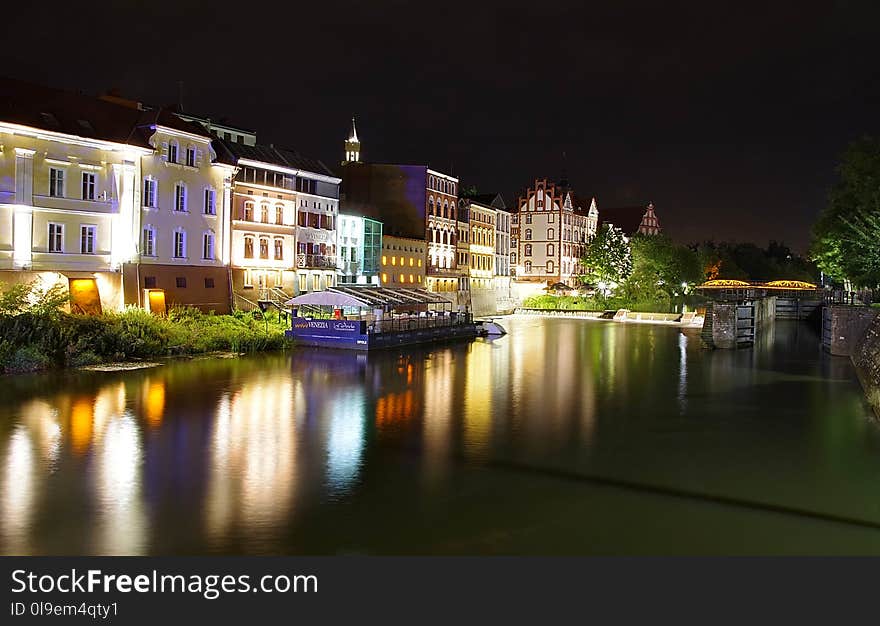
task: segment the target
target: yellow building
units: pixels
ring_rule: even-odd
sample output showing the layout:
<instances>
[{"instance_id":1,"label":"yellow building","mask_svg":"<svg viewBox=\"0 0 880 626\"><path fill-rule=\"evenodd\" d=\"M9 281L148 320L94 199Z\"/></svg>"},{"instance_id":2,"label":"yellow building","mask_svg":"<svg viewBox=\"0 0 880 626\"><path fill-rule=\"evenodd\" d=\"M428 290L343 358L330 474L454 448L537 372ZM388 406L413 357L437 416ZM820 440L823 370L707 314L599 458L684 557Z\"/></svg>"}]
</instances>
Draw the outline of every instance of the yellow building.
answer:
<instances>
[{"instance_id":1,"label":"yellow building","mask_svg":"<svg viewBox=\"0 0 880 626\"><path fill-rule=\"evenodd\" d=\"M150 299L146 290L155 289L168 304L177 303L224 311L229 309L223 253L227 242L228 187L235 168L214 163L210 140L201 129L165 112L144 110L138 103L112 98L93 98L2 78L0 88L7 103L0 124L0 282L41 281L45 286L60 283L70 287L73 311L88 312L122 308L126 304L146 305Z\"/></svg>"},{"instance_id":2,"label":"yellow building","mask_svg":"<svg viewBox=\"0 0 880 626\"><path fill-rule=\"evenodd\" d=\"M427 253L425 240L383 235L380 263L380 279L382 287L407 287L424 288L426 276L425 262Z\"/></svg>"}]
</instances>

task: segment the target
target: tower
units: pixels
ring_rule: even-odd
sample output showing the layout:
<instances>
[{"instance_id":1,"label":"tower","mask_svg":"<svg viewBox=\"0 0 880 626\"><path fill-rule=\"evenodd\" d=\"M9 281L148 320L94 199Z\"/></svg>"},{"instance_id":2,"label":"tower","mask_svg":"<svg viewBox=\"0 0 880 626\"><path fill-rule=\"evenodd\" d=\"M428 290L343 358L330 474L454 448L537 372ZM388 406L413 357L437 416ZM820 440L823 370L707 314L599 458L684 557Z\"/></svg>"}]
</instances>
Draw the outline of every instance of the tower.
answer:
<instances>
[{"instance_id":1,"label":"tower","mask_svg":"<svg viewBox=\"0 0 880 626\"><path fill-rule=\"evenodd\" d=\"M351 129L349 135L344 144L345 153L345 157L343 164L360 161L360 142L358 138L355 123L355 118L352 117Z\"/></svg>"}]
</instances>

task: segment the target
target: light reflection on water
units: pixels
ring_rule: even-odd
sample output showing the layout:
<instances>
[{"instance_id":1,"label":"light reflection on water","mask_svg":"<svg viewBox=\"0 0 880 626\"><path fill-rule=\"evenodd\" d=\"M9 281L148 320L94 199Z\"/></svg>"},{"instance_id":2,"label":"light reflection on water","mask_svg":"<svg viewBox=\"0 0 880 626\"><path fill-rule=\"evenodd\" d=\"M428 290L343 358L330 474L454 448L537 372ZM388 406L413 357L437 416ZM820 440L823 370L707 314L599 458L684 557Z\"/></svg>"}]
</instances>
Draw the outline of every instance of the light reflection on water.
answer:
<instances>
[{"instance_id":1,"label":"light reflection on water","mask_svg":"<svg viewBox=\"0 0 880 626\"><path fill-rule=\"evenodd\" d=\"M880 438L847 362L820 354L815 333L804 325L780 325L752 351L706 352L695 333L655 326L514 317L506 322L511 334L496 340L367 355L338 351L299 350L292 354L172 363L150 370L111 373L71 372L0 380L0 503L0 551L7 554L277 553L396 552L662 552L678 545L674 552L799 551L798 545L772 542L791 531L733 510L717 518L704 506L639 497L552 478L553 473L597 475L797 506L880 521L880 500L874 496L880 475ZM871 550L880 532L867 543L837 528L829 545L843 551ZM732 534L727 543L707 543L689 524L702 515L715 542L728 529ZM679 520L654 539L635 519ZM756 538L742 545L742 524L757 524ZM826 536L804 534L803 552Z\"/></svg>"}]
</instances>

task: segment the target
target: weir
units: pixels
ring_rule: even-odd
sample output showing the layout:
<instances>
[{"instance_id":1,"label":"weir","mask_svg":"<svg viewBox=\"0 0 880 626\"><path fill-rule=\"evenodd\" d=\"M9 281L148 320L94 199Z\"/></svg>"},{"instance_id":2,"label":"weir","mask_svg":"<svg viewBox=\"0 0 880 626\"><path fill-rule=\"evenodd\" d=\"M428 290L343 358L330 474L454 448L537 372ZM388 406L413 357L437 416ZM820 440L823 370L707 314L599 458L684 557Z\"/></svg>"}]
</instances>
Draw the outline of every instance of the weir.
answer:
<instances>
[{"instance_id":1,"label":"weir","mask_svg":"<svg viewBox=\"0 0 880 626\"><path fill-rule=\"evenodd\" d=\"M798 281L781 280L764 283L752 283L735 280L715 280L702 284L697 290L711 301L707 305L701 337L706 345L713 348L728 349L744 348L754 346L757 337L778 319L783 320L818 321L822 305L822 295L815 285Z\"/></svg>"}]
</instances>

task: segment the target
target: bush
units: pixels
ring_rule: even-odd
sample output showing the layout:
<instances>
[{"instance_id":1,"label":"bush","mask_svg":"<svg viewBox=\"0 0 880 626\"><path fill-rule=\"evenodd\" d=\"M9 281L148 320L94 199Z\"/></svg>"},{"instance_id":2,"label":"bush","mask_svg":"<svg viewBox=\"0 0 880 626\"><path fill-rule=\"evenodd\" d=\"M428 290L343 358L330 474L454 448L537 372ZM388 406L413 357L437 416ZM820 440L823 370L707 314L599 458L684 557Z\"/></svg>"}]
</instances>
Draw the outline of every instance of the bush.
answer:
<instances>
[{"instance_id":1,"label":"bush","mask_svg":"<svg viewBox=\"0 0 880 626\"><path fill-rule=\"evenodd\" d=\"M9 373L18 373L33 372L48 369L53 365L51 358L44 354L35 346L28 346L17 349L7 361L4 365L4 370Z\"/></svg>"}]
</instances>

